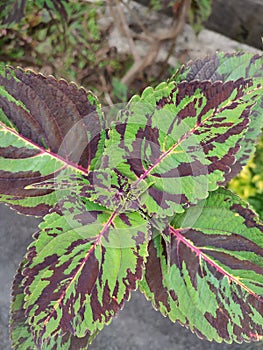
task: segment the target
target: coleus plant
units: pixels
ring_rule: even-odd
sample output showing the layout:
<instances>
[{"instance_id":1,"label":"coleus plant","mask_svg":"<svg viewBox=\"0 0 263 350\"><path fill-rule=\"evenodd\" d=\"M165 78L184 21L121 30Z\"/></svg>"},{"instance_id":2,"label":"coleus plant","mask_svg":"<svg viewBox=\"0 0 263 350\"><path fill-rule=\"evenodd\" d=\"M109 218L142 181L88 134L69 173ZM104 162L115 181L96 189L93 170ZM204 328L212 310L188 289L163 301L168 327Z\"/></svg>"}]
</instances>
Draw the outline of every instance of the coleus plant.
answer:
<instances>
[{"instance_id":1,"label":"coleus plant","mask_svg":"<svg viewBox=\"0 0 263 350\"><path fill-rule=\"evenodd\" d=\"M240 171L252 154L263 120L263 56L242 53L230 54L218 53L211 57L195 61L181 68L171 80L156 87L145 89L141 96L134 96L125 107L105 114L94 95L71 83L20 69L2 66L0 74L0 200L21 213L44 217L14 280L10 327L13 348L20 350L45 349L86 349L101 329L109 323L129 298L131 291L139 288L161 313L189 328L201 338L222 342L259 341L263 336L263 224L247 203L223 186Z\"/></svg>"}]
</instances>

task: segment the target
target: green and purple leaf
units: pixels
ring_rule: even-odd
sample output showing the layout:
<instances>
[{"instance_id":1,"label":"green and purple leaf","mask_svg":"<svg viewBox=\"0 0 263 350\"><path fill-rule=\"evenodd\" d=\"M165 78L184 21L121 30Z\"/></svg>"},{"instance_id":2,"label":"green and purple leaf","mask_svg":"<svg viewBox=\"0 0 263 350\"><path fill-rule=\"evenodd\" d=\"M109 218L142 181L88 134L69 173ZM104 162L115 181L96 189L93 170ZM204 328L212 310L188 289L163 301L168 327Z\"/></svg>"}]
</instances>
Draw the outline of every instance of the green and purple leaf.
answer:
<instances>
[{"instance_id":1,"label":"green and purple leaf","mask_svg":"<svg viewBox=\"0 0 263 350\"><path fill-rule=\"evenodd\" d=\"M73 334L76 338L93 337L103 328L105 324L109 324L118 311L122 308L125 300L129 299L131 290L137 289L137 283L142 277L145 262L147 255L147 247L149 239L149 229L147 221L137 212L122 214L107 211L106 209L87 201L86 205L75 197L69 197L68 199L60 202L40 225L40 232L35 236L36 240L31 244L27 258L29 262L23 272L25 276L25 305L27 321L32 327L33 336L37 346L44 348L65 333Z\"/></svg>"},{"instance_id":2,"label":"green and purple leaf","mask_svg":"<svg viewBox=\"0 0 263 350\"><path fill-rule=\"evenodd\" d=\"M207 197L209 191L214 191L223 182L235 160L235 156L248 126L250 113L263 91L262 85L257 81L240 79L223 83L211 83L207 81L182 82L177 85L173 82L160 84L156 89L148 88L144 91L141 97L135 96L121 113L121 123L117 123L109 132L109 137L103 157L102 167L117 174L127 178L130 196L126 195L127 201L136 192L140 207L150 215L162 217L172 216L175 212L182 212L188 206L195 203L199 200ZM113 183L102 205L107 205L112 195L113 187L117 190L113 174ZM95 183L95 189L98 193L98 198L105 197L105 190L101 187L99 183ZM121 185L117 189L121 191Z\"/></svg>"},{"instance_id":3,"label":"green and purple leaf","mask_svg":"<svg viewBox=\"0 0 263 350\"><path fill-rule=\"evenodd\" d=\"M25 350L32 350L36 348L30 329L30 327L27 322L24 312L23 306L24 302L24 294L23 277L21 272L24 267L26 263L25 259L21 264L18 270L13 282L12 295L11 311L10 324L10 329L13 349L17 349L22 348Z\"/></svg>"},{"instance_id":4,"label":"green and purple leaf","mask_svg":"<svg viewBox=\"0 0 263 350\"><path fill-rule=\"evenodd\" d=\"M263 60L262 55L255 55L251 53L238 52L236 53L228 53L218 52L213 55L192 61L181 68L175 77L175 78L178 83L185 80L189 82L195 80L206 81L208 80L212 82L220 81L225 82L242 78L246 79L251 78L262 78Z\"/></svg>"},{"instance_id":5,"label":"green and purple leaf","mask_svg":"<svg viewBox=\"0 0 263 350\"><path fill-rule=\"evenodd\" d=\"M33 184L71 173L86 174L95 167L103 150L105 133L104 121L100 106L94 96L73 84L69 84L63 80L56 81L54 77L47 77L28 71L10 68L0 68L0 201L7 203L20 212L32 215L44 215L57 201L56 195L52 190L38 189L32 189Z\"/></svg>"},{"instance_id":6,"label":"green and purple leaf","mask_svg":"<svg viewBox=\"0 0 263 350\"><path fill-rule=\"evenodd\" d=\"M11 308L10 328L12 343L13 348L19 350L37 350L37 347L34 341L30 326L25 315L24 304L25 298L22 271L25 265L28 263L26 259L24 259L14 279L12 292L13 298ZM62 337L55 336L51 339L48 344L46 343L42 350L53 350L60 349L77 350L87 349L88 345L92 340L88 334L86 337L80 338L76 337L68 331L61 336Z\"/></svg>"},{"instance_id":7,"label":"green and purple leaf","mask_svg":"<svg viewBox=\"0 0 263 350\"><path fill-rule=\"evenodd\" d=\"M177 321L188 327L200 337L210 340L232 342L255 341L263 338L263 225L253 211L238 197L227 190L221 188L211 193L207 199L200 202L197 206L189 208L185 213L177 215L161 236L157 235L149 244L149 256L146 266L144 278L140 285L148 300L152 300L154 307L166 315L173 321Z\"/></svg>"},{"instance_id":8,"label":"green and purple leaf","mask_svg":"<svg viewBox=\"0 0 263 350\"><path fill-rule=\"evenodd\" d=\"M140 281L142 290L158 309L172 320L181 322L202 337L211 340L231 342L258 340L263 337L263 225L242 200L228 191L217 188L236 174L235 161L239 168L252 151L252 139L257 137L262 121L262 95L263 91L262 58L258 56L249 56L217 54L214 58L194 63L182 70L180 78L188 81L162 83L155 89L147 88L142 95L133 97L125 109L121 110L114 124L108 125L95 96L74 85L20 69L0 68L0 199L22 213L37 215L47 214L14 281L11 326L14 348L51 350L85 348L105 325L110 323ZM205 79L204 69L214 70L210 82ZM150 225L155 235L150 243ZM197 75L201 80L193 80Z\"/></svg>"},{"instance_id":9,"label":"green and purple leaf","mask_svg":"<svg viewBox=\"0 0 263 350\"><path fill-rule=\"evenodd\" d=\"M262 55L254 55L250 53L241 53L241 52L233 54L219 52L212 56L197 60L194 61L181 68L176 76L176 80L178 83L185 80L189 82L197 79L202 81L204 80L208 80L212 82L220 81L225 82L242 78L263 78L263 59ZM255 151L255 146L263 124L263 96L257 102L250 115L250 123L244 138L240 143L241 147L239 151L236 155L236 162L231 167L231 176L226 176L226 181L228 181L239 173Z\"/></svg>"}]
</instances>

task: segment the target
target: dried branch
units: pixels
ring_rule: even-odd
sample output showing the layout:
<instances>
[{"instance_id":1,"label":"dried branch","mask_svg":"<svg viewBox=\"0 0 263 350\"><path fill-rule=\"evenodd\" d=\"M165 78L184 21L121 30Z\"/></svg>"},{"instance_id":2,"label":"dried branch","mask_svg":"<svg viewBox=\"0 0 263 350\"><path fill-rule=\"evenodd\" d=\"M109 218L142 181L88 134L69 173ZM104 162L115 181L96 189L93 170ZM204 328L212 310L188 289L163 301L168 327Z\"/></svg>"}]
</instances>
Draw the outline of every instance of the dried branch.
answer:
<instances>
[{"instance_id":1,"label":"dried branch","mask_svg":"<svg viewBox=\"0 0 263 350\"><path fill-rule=\"evenodd\" d=\"M140 56L137 51L136 46L133 39L133 36L130 29L128 25L124 14L122 8L121 4L119 0L108 0L109 5L111 13L113 17L116 21L117 26L121 34L122 32L126 37L129 44L130 49L135 61L139 60ZM115 12L112 5L112 4L113 2L115 6Z\"/></svg>"},{"instance_id":2,"label":"dried branch","mask_svg":"<svg viewBox=\"0 0 263 350\"><path fill-rule=\"evenodd\" d=\"M145 38L150 37L151 37L151 35L150 33L134 10L130 7L129 3L123 0L120 0L123 5L127 8L131 15L135 20L138 25L141 29L145 36Z\"/></svg>"},{"instance_id":3,"label":"dried branch","mask_svg":"<svg viewBox=\"0 0 263 350\"><path fill-rule=\"evenodd\" d=\"M178 13L178 15L175 27L160 34L152 36L154 39L153 43L149 47L144 58L135 61L131 68L127 72L122 79L122 83L128 85L134 80L135 76L139 74L147 67L153 63L157 56L159 52L161 46L163 42L173 39L175 43L178 36L183 29L188 12L191 4L191 0L184 0L182 3Z\"/></svg>"}]
</instances>

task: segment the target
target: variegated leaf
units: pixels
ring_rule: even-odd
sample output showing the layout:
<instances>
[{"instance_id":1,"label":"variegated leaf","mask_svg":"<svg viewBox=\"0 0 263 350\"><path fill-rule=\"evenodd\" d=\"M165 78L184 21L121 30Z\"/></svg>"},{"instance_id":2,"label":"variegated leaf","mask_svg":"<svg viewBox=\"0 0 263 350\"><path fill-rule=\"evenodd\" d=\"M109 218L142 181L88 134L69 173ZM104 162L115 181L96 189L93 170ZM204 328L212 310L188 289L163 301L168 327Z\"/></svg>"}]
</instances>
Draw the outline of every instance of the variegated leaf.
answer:
<instances>
[{"instance_id":1,"label":"variegated leaf","mask_svg":"<svg viewBox=\"0 0 263 350\"><path fill-rule=\"evenodd\" d=\"M181 67L175 77L177 82L185 80L189 82L195 80L199 80L201 81L208 80L212 82L220 81L225 82L242 78L246 79L249 78L262 78L263 59L262 55L245 52L228 53L218 52L213 55L192 61Z\"/></svg>"},{"instance_id":2,"label":"variegated leaf","mask_svg":"<svg viewBox=\"0 0 263 350\"><path fill-rule=\"evenodd\" d=\"M24 293L23 278L22 273L23 267L27 264L27 260L24 259L15 277L13 284L12 294L13 298L11 306L11 312L10 327L12 343L13 348L17 350L37 350L37 347L34 341L30 326L27 321L25 314L24 305L25 294ZM86 337L80 338L76 337L69 332L65 332L61 337L57 336L52 337L49 343L44 345L40 350L53 350L60 349L79 350L86 349L91 340L90 336L88 334Z\"/></svg>"},{"instance_id":3,"label":"variegated leaf","mask_svg":"<svg viewBox=\"0 0 263 350\"><path fill-rule=\"evenodd\" d=\"M219 342L232 342L255 341L263 338L263 225L255 214L239 197L224 189L220 189L210 194L206 200L200 202L197 206L189 208L184 214L178 214L161 236L157 235L149 245L149 256L146 266L144 280L139 284L148 299L152 300L154 306L173 321L178 321L188 327L200 337Z\"/></svg>"},{"instance_id":4,"label":"variegated leaf","mask_svg":"<svg viewBox=\"0 0 263 350\"><path fill-rule=\"evenodd\" d=\"M185 80L189 82L196 79L203 81L204 80L209 80L213 82L220 81L226 82L232 80L236 80L242 78L263 78L263 55L254 55L251 53L244 53L240 52L232 54L219 52L214 55L202 59L196 60L181 68L176 78L177 82ZM237 160L231 167L231 178L238 174L254 152L257 139L262 127L263 121L263 97L261 97L253 108L250 118L250 122L249 127L243 139L240 144L241 146L240 150L236 155ZM230 180L230 176L227 175L226 180Z\"/></svg>"},{"instance_id":5,"label":"variegated leaf","mask_svg":"<svg viewBox=\"0 0 263 350\"><path fill-rule=\"evenodd\" d=\"M110 189L105 198L104 182L108 187L107 181L95 182L95 189L97 193L97 198L104 198L101 203L106 206L112 197L112 192L122 193L123 181L116 187L115 177L123 178L126 183L125 187L130 189L126 197L126 202L134 199L134 192L139 200L139 206L149 214L164 217L172 215L176 212L182 212L187 206L207 197L209 191L215 190L224 180L235 160L235 156L249 121L249 114L263 90L259 81L239 79L225 83L212 83L205 81L183 82L178 85L174 82L160 84L156 89L148 88L144 91L141 97L135 96L121 114L122 123L118 123L110 132L102 163L104 169L110 169L115 172Z\"/></svg>"},{"instance_id":6,"label":"variegated leaf","mask_svg":"<svg viewBox=\"0 0 263 350\"><path fill-rule=\"evenodd\" d=\"M59 176L54 180L47 181L34 185L36 188L49 189L55 190L58 199L69 196L73 194L84 201L88 199L91 202L99 204L104 203L105 208L125 214L137 211L147 220L151 226L159 230L163 230L167 225L170 219L166 218L154 217L149 217L145 211L140 206L142 195L147 195L146 190L148 189L143 187L144 184L133 189L127 177L108 169L104 170L95 170L89 173L88 176L76 175L71 175L64 177Z\"/></svg>"},{"instance_id":7,"label":"variegated leaf","mask_svg":"<svg viewBox=\"0 0 263 350\"><path fill-rule=\"evenodd\" d=\"M44 215L57 201L55 193L51 190L29 188L30 185L65 174L77 173L86 174L94 168L104 145L104 122L100 106L94 96L73 84L69 84L62 80L57 81L52 77L45 77L39 74L19 69L1 67L0 72L0 201L8 203L18 211L24 213L34 215Z\"/></svg>"},{"instance_id":8,"label":"variegated leaf","mask_svg":"<svg viewBox=\"0 0 263 350\"><path fill-rule=\"evenodd\" d=\"M50 344L54 344L54 340L62 336L66 332L73 334L76 338L93 337L107 324L123 306L124 301L128 299L131 291L137 288L137 281L141 279L146 258L149 230L147 221L137 212L127 214L107 211L106 209L87 201L85 204L75 197L70 197L57 205L40 226L40 231L35 238L29 249L27 266L22 273L26 276L25 287L25 305L28 322L32 327L35 343L42 349L49 349Z\"/></svg>"},{"instance_id":9,"label":"variegated leaf","mask_svg":"<svg viewBox=\"0 0 263 350\"><path fill-rule=\"evenodd\" d=\"M24 312L23 306L24 302L24 288L22 283L23 279L21 272L24 266L25 266L26 260L23 260L16 275L13 283L12 294L11 312L10 325L10 329L13 349L17 349L30 350L35 350L36 348L30 329L30 327L27 322Z\"/></svg>"}]
</instances>

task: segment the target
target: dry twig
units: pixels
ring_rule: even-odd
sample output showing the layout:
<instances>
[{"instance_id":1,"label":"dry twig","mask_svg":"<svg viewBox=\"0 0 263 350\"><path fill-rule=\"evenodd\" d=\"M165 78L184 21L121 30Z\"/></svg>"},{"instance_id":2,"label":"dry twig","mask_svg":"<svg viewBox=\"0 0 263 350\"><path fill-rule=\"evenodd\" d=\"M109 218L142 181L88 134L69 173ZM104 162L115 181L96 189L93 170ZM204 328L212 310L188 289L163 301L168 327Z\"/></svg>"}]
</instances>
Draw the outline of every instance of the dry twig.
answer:
<instances>
[{"instance_id":1,"label":"dry twig","mask_svg":"<svg viewBox=\"0 0 263 350\"><path fill-rule=\"evenodd\" d=\"M183 29L188 12L191 4L191 0L184 0L182 3L180 8L178 12L178 15L175 27L162 33L157 35L153 35L153 39L154 39L152 43L149 47L144 57L140 59L135 59L134 63L121 80L124 84L128 85L134 80L135 76L139 74L147 67L153 63L157 56L163 42L171 39L175 42L178 36Z\"/></svg>"},{"instance_id":2,"label":"dry twig","mask_svg":"<svg viewBox=\"0 0 263 350\"><path fill-rule=\"evenodd\" d=\"M108 2L110 9L112 15L115 21L119 31L125 35L129 44L130 49L135 61L139 60L141 58L140 57L137 51L136 46L133 39L133 36L125 18L121 5L120 0L108 0ZM113 2L114 4L115 10L113 7Z\"/></svg>"}]
</instances>

